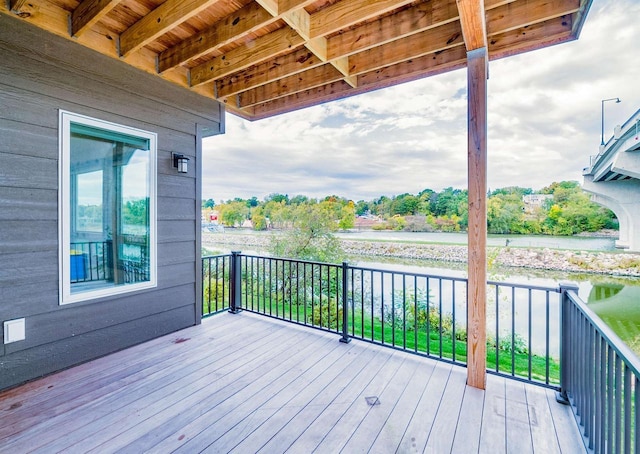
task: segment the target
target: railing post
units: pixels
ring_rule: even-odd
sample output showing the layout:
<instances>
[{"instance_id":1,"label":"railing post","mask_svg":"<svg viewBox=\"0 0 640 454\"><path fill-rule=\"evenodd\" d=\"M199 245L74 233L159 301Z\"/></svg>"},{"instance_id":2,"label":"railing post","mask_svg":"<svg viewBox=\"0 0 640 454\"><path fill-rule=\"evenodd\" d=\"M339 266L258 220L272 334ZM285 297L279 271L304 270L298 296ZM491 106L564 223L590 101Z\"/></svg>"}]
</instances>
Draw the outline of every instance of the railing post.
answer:
<instances>
[{"instance_id":1,"label":"railing post","mask_svg":"<svg viewBox=\"0 0 640 454\"><path fill-rule=\"evenodd\" d=\"M342 317L342 337L340 338L340 342L345 343L349 343L351 339L350 338L348 332L348 270L349 268L348 263L343 261L342 264L342 308L343 312Z\"/></svg>"},{"instance_id":2,"label":"railing post","mask_svg":"<svg viewBox=\"0 0 640 454\"><path fill-rule=\"evenodd\" d=\"M235 314L242 311L241 292L241 251L232 251L230 277L230 308L228 312Z\"/></svg>"},{"instance_id":3,"label":"railing post","mask_svg":"<svg viewBox=\"0 0 640 454\"><path fill-rule=\"evenodd\" d=\"M560 328L560 336L561 340L560 347L560 390L556 395L556 401L566 405L570 403L567 394L569 383L569 376L572 365L569 363L574 359L570 350L570 339L571 331L569 325L569 316L571 301L568 295L569 290L578 293L579 287L574 283L565 282L560 284L561 311Z\"/></svg>"}]
</instances>

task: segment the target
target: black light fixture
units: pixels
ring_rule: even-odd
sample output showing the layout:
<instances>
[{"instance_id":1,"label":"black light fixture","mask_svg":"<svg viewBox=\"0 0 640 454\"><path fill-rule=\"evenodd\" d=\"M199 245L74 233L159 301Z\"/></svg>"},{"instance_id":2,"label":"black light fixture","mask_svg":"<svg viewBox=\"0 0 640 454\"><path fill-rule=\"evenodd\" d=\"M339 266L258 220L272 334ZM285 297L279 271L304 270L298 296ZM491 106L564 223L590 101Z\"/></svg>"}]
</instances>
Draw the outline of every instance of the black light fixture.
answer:
<instances>
[{"instance_id":1,"label":"black light fixture","mask_svg":"<svg viewBox=\"0 0 640 454\"><path fill-rule=\"evenodd\" d=\"M620 99L616 97L617 98L610 98L601 100L601 147L605 145L604 138L604 103L610 101L615 101L616 103L620 103L621 101Z\"/></svg>"},{"instance_id":2,"label":"black light fixture","mask_svg":"<svg viewBox=\"0 0 640 454\"><path fill-rule=\"evenodd\" d=\"M181 154L176 153L172 153L173 165L173 167L177 168L179 174L180 173L187 173L188 171L188 164L189 158Z\"/></svg>"}]
</instances>

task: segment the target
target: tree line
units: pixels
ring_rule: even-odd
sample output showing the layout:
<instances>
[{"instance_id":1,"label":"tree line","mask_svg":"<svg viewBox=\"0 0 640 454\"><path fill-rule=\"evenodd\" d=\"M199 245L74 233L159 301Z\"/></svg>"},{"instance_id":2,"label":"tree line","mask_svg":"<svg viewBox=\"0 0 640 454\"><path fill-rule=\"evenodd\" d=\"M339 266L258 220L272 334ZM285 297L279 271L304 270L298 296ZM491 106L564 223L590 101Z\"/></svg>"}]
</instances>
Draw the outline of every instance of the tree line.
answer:
<instances>
[{"instance_id":1,"label":"tree line","mask_svg":"<svg viewBox=\"0 0 640 454\"><path fill-rule=\"evenodd\" d=\"M203 200L203 210L218 211L219 222L226 226L237 226L250 219L255 230L292 228L298 220L312 217L325 219L324 223L334 229L350 229L355 227L357 216L375 220L371 228L376 229L415 231L436 231L453 232L466 231L468 223L468 193L466 189L455 189L450 187L437 192L427 188L417 194L406 193L390 197L384 195L372 200L360 200L356 202L333 194L322 199L298 195L291 197L285 194L271 194L261 201L254 197L247 199L237 198L216 204L213 199ZM583 232L593 232L605 228L617 228L617 220L611 211L590 201L589 195L582 190L577 181L563 181L554 183L537 191L530 188L510 187L493 190L488 193L487 205L488 233L505 234L530 234L571 235ZM541 194L534 203L525 203L525 196Z\"/></svg>"}]
</instances>

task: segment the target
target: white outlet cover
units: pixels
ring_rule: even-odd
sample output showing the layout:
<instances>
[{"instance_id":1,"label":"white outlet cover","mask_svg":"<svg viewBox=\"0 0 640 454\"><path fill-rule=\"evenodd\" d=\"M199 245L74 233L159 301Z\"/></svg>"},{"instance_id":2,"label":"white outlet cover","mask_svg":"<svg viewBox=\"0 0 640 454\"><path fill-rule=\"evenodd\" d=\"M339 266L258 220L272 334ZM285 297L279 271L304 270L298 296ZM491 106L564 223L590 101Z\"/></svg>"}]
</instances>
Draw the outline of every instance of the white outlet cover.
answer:
<instances>
[{"instance_id":1,"label":"white outlet cover","mask_svg":"<svg viewBox=\"0 0 640 454\"><path fill-rule=\"evenodd\" d=\"M25 330L25 317L20 319L16 319L4 322L4 344L25 340L26 335Z\"/></svg>"}]
</instances>

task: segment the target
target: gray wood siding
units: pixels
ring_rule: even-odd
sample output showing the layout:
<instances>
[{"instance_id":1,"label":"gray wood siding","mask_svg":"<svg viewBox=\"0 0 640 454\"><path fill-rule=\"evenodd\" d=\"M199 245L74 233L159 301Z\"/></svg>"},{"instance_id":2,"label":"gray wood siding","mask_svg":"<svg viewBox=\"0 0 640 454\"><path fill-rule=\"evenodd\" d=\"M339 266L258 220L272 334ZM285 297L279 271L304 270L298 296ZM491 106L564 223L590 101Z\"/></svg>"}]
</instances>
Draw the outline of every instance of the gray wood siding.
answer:
<instances>
[{"instance_id":1,"label":"gray wood siding","mask_svg":"<svg viewBox=\"0 0 640 454\"><path fill-rule=\"evenodd\" d=\"M199 322L200 266L200 164L202 127L207 128L207 136L224 132L224 108L219 103L201 97L64 39L52 36L8 16L0 17L0 322L26 317L26 340L9 344L0 343L0 389L104 355ZM59 306L58 185L58 131L59 109L158 133L157 175L157 287L126 294ZM177 174L171 163L171 151L181 152L191 158L188 175Z\"/></svg>"}]
</instances>

